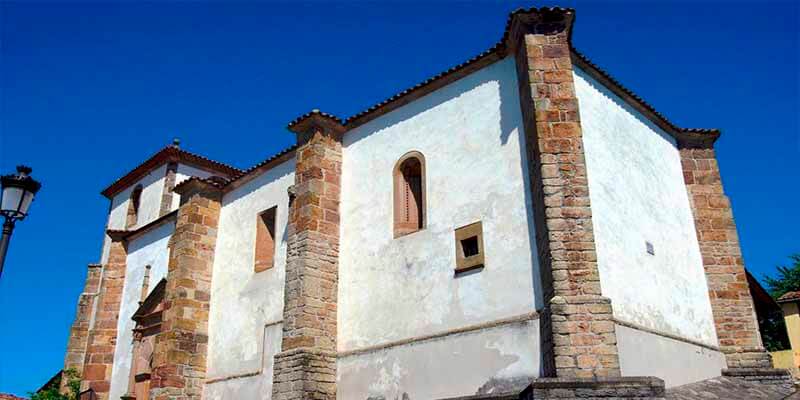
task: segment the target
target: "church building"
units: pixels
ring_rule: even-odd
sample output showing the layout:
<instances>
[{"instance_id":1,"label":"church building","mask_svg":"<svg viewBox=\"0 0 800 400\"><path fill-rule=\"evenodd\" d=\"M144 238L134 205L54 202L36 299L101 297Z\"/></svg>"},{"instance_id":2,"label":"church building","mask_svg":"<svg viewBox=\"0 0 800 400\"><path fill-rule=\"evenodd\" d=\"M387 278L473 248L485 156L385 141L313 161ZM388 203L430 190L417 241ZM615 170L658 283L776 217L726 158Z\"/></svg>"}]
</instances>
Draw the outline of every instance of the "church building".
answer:
<instances>
[{"instance_id":1,"label":"church building","mask_svg":"<svg viewBox=\"0 0 800 400\"><path fill-rule=\"evenodd\" d=\"M66 351L64 368L80 372L84 400L220 400L243 399L389 400L570 398L591 393L594 398L664 398L671 388L720 377L786 386L786 371L774 369L761 341L729 200L724 193L714 149L720 131L678 127L577 50L571 41L575 11L561 8L534 8L510 13L502 38L489 50L345 119L314 109L287 124L296 144L244 170L189 152L175 143L157 152L101 191L111 204L99 263L90 264Z\"/></svg>"}]
</instances>

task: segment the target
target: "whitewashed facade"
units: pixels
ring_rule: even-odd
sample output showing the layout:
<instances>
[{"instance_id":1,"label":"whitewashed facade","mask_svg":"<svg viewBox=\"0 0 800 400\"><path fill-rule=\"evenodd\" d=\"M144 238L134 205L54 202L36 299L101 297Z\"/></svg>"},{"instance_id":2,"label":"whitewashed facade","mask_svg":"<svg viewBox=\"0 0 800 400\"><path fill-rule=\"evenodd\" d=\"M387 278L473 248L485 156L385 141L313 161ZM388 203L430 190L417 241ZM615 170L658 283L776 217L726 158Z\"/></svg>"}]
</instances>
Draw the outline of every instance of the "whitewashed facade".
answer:
<instances>
[{"instance_id":1,"label":"whitewashed facade","mask_svg":"<svg viewBox=\"0 0 800 400\"><path fill-rule=\"evenodd\" d=\"M514 54L505 54L347 129L341 139L341 190L336 219L339 225L336 367L337 399L441 399L517 389L544 373L541 314L546 304L534 216L546 206L534 199L523 103L518 62ZM611 301L622 376L658 376L670 387L718 376L726 364L719 346L691 201L686 188L677 140L663 123L593 71L575 65L572 78L579 108L598 267L603 295ZM107 230L127 230L127 258L108 398L117 399L129 393L134 321L148 269L150 290L162 279L169 279L170 242L181 201L176 193L165 212L164 195L189 178L220 177L221 205L216 235L208 315L206 370L202 391L206 400L272 399L274 358L282 344L291 193L296 181L297 151L294 147L244 172L173 148L178 157L158 161L112 191ZM397 162L412 151L423 155L424 226L414 233L398 236L393 229ZM482 228L482 267L460 274L456 269L460 243L453 238L455 230L479 222ZM257 237L263 212L274 207L270 268L256 273ZM127 224L134 188L141 185L136 224ZM110 238L106 237L100 263L107 263ZM170 184L168 162L178 164Z\"/></svg>"}]
</instances>

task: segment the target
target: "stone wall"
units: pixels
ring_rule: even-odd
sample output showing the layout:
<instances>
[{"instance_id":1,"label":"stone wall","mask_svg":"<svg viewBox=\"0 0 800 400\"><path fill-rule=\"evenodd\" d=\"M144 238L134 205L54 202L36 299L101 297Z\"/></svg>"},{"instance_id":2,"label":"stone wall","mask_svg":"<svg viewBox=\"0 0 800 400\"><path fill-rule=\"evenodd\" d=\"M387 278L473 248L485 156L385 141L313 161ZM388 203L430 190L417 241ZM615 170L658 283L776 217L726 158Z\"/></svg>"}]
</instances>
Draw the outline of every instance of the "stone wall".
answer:
<instances>
[{"instance_id":1,"label":"stone wall","mask_svg":"<svg viewBox=\"0 0 800 400\"><path fill-rule=\"evenodd\" d=\"M117 326L126 270L127 249L124 243L120 238L112 237L109 248L108 259L103 269L98 302L94 323L90 330L82 377L81 390L93 389L100 400L107 400L113 368L115 347L117 340Z\"/></svg>"},{"instance_id":2,"label":"stone wall","mask_svg":"<svg viewBox=\"0 0 800 400\"><path fill-rule=\"evenodd\" d=\"M290 124L290 128L297 133L299 147L296 152L296 169L288 230L282 351L275 357L273 391L273 400L290 400L299 399L336 400L336 366L339 224L339 206L341 163L341 136L343 129L339 121L315 111Z\"/></svg>"},{"instance_id":3,"label":"stone wall","mask_svg":"<svg viewBox=\"0 0 800 400\"><path fill-rule=\"evenodd\" d=\"M89 264L83 292L79 296L77 309L75 318L70 330L70 335L68 340L64 366L65 371L71 369L81 375L84 370L84 365L90 330L90 325L94 311L95 303L99 291L102 274L102 266L99 264ZM62 379L61 386L61 391L66 390L67 379Z\"/></svg>"},{"instance_id":4,"label":"stone wall","mask_svg":"<svg viewBox=\"0 0 800 400\"><path fill-rule=\"evenodd\" d=\"M167 164L164 182L164 186L162 192L159 214L160 217L172 211L173 207L173 191L176 184L176 178L178 167L178 162L170 162Z\"/></svg>"},{"instance_id":5,"label":"stone wall","mask_svg":"<svg viewBox=\"0 0 800 400\"><path fill-rule=\"evenodd\" d=\"M178 212L175 230L171 240L162 328L156 339L153 363L150 398L154 400L200 400L206 372L206 357L208 338L208 318L212 270L220 207L221 193L213 182L193 178L174 188L181 197L181 205Z\"/></svg>"},{"instance_id":6,"label":"stone wall","mask_svg":"<svg viewBox=\"0 0 800 400\"><path fill-rule=\"evenodd\" d=\"M709 144L685 142L679 143L685 181L695 220L695 226L705 269L715 326L721 351L726 355L728 368L772 368L771 360L762 343L753 302L749 288L730 202L724 192L714 149Z\"/></svg>"},{"instance_id":7,"label":"stone wall","mask_svg":"<svg viewBox=\"0 0 800 400\"><path fill-rule=\"evenodd\" d=\"M545 306L541 321L544 376L585 378L619 376L620 372L614 325L610 300L602 296L594 242L591 207L578 104L575 94L569 40L569 33L574 15L570 10L542 8L512 14L509 46L515 51L520 89L520 100L525 128L533 201L544 206L537 208L534 216L537 238L537 247L541 268Z\"/></svg>"},{"instance_id":8,"label":"stone wall","mask_svg":"<svg viewBox=\"0 0 800 400\"><path fill-rule=\"evenodd\" d=\"M644 400L653 400L664 399L665 393L664 382L657 378L649 377L629 377L627 378L599 378L592 380L578 381L567 378L544 378L538 379L520 395L519 400L553 399L596 400L604 399L615 400L629 399Z\"/></svg>"}]
</instances>

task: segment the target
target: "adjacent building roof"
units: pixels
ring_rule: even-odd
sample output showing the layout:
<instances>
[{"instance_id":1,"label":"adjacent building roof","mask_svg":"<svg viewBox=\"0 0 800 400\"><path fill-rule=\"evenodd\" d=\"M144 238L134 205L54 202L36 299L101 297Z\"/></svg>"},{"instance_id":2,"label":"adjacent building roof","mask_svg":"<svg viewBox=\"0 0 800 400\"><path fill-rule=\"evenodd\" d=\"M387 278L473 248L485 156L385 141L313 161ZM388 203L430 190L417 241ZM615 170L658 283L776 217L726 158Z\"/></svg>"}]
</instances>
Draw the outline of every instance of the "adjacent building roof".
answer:
<instances>
[{"instance_id":1,"label":"adjacent building roof","mask_svg":"<svg viewBox=\"0 0 800 400\"><path fill-rule=\"evenodd\" d=\"M792 291L786 293L780 297L778 298L777 302L779 303L783 303L795 301L800 301L800 291Z\"/></svg>"},{"instance_id":2,"label":"adjacent building roof","mask_svg":"<svg viewBox=\"0 0 800 400\"><path fill-rule=\"evenodd\" d=\"M746 276L749 286L750 292L757 310L756 311L770 312L771 311L780 311L780 307L767 291L750 272L750 271L746 269Z\"/></svg>"},{"instance_id":3,"label":"adjacent building roof","mask_svg":"<svg viewBox=\"0 0 800 400\"><path fill-rule=\"evenodd\" d=\"M174 144L165 147L102 191L101 194L110 199L116 194L133 184L154 169L168 162L178 162L228 177L233 177L242 174L242 170L220 162L212 160L203 156L186 151Z\"/></svg>"},{"instance_id":4,"label":"adjacent building roof","mask_svg":"<svg viewBox=\"0 0 800 400\"><path fill-rule=\"evenodd\" d=\"M25 398L16 396L11 394L1 393L0 394L0 400L28 400Z\"/></svg>"}]
</instances>

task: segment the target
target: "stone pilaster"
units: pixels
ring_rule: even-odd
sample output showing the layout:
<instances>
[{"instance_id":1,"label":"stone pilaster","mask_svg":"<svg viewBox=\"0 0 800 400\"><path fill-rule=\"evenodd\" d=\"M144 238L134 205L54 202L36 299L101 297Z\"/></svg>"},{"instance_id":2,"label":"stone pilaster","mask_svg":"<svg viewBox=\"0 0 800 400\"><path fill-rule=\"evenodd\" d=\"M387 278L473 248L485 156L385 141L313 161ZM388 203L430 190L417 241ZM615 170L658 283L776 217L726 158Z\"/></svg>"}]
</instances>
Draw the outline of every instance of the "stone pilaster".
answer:
<instances>
[{"instance_id":1,"label":"stone pilaster","mask_svg":"<svg viewBox=\"0 0 800 400\"><path fill-rule=\"evenodd\" d=\"M562 378L620 377L618 351L610 299L602 296L600 280L596 257L589 192L578 103L575 92L569 39L574 16L573 10L542 8L512 13L508 47L516 59L521 103L531 184L538 255L542 277L545 307L541 320L544 375Z\"/></svg>"},{"instance_id":2,"label":"stone pilaster","mask_svg":"<svg viewBox=\"0 0 800 400\"><path fill-rule=\"evenodd\" d=\"M109 231L110 245L107 262L101 272L100 290L94 323L90 329L82 374L82 390L91 389L96 393L98 400L107 400L110 384L117 334L117 326L121 302L126 270L127 251L125 243L117 233L122 231L113 232Z\"/></svg>"},{"instance_id":3,"label":"stone pilaster","mask_svg":"<svg viewBox=\"0 0 800 400\"><path fill-rule=\"evenodd\" d=\"M221 192L215 181L192 178L175 187L175 192L181 195L181 202L173 235L170 241L170 252L165 293L162 328L156 339L151 381L150 400L197 400L201 398L203 382L206 375L206 361L208 337L208 323L212 273L219 215L221 207Z\"/></svg>"},{"instance_id":4,"label":"stone pilaster","mask_svg":"<svg viewBox=\"0 0 800 400\"><path fill-rule=\"evenodd\" d=\"M296 133L299 146L296 152L296 169L288 230L286 275L282 351L275 356L273 400L292 400L297 399L336 400L337 289L338 285L339 217L338 211L342 154L341 138L344 128L336 118L314 111L291 123L288 128Z\"/></svg>"},{"instance_id":5,"label":"stone pilaster","mask_svg":"<svg viewBox=\"0 0 800 400\"><path fill-rule=\"evenodd\" d=\"M78 304L74 321L71 327L69 336L64 364L64 370L75 370L79 375L83 373L90 328L90 324L94 310L95 304L99 291L102 272L102 266L99 264L89 264L84 288L78 300ZM61 390L65 392L68 381L65 377L61 383Z\"/></svg>"},{"instance_id":6,"label":"stone pilaster","mask_svg":"<svg viewBox=\"0 0 800 400\"><path fill-rule=\"evenodd\" d=\"M772 362L762 343L753 301L750 293L737 232L729 200L724 192L718 165L712 143L684 140L679 145L685 181L695 221L696 230L709 290L709 295L720 348L725 355L728 368L772 368Z\"/></svg>"},{"instance_id":7,"label":"stone pilaster","mask_svg":"<svg viewBox=\"0 0 800 400\"><path fill-rule=\"evenodd\" d=\"M160 206L159 216L162 216L172 211L173 193L175 185L178 166L178 163L173 161L168 163L166 169L164 184Z\"/></svg>"}]
</instances>

